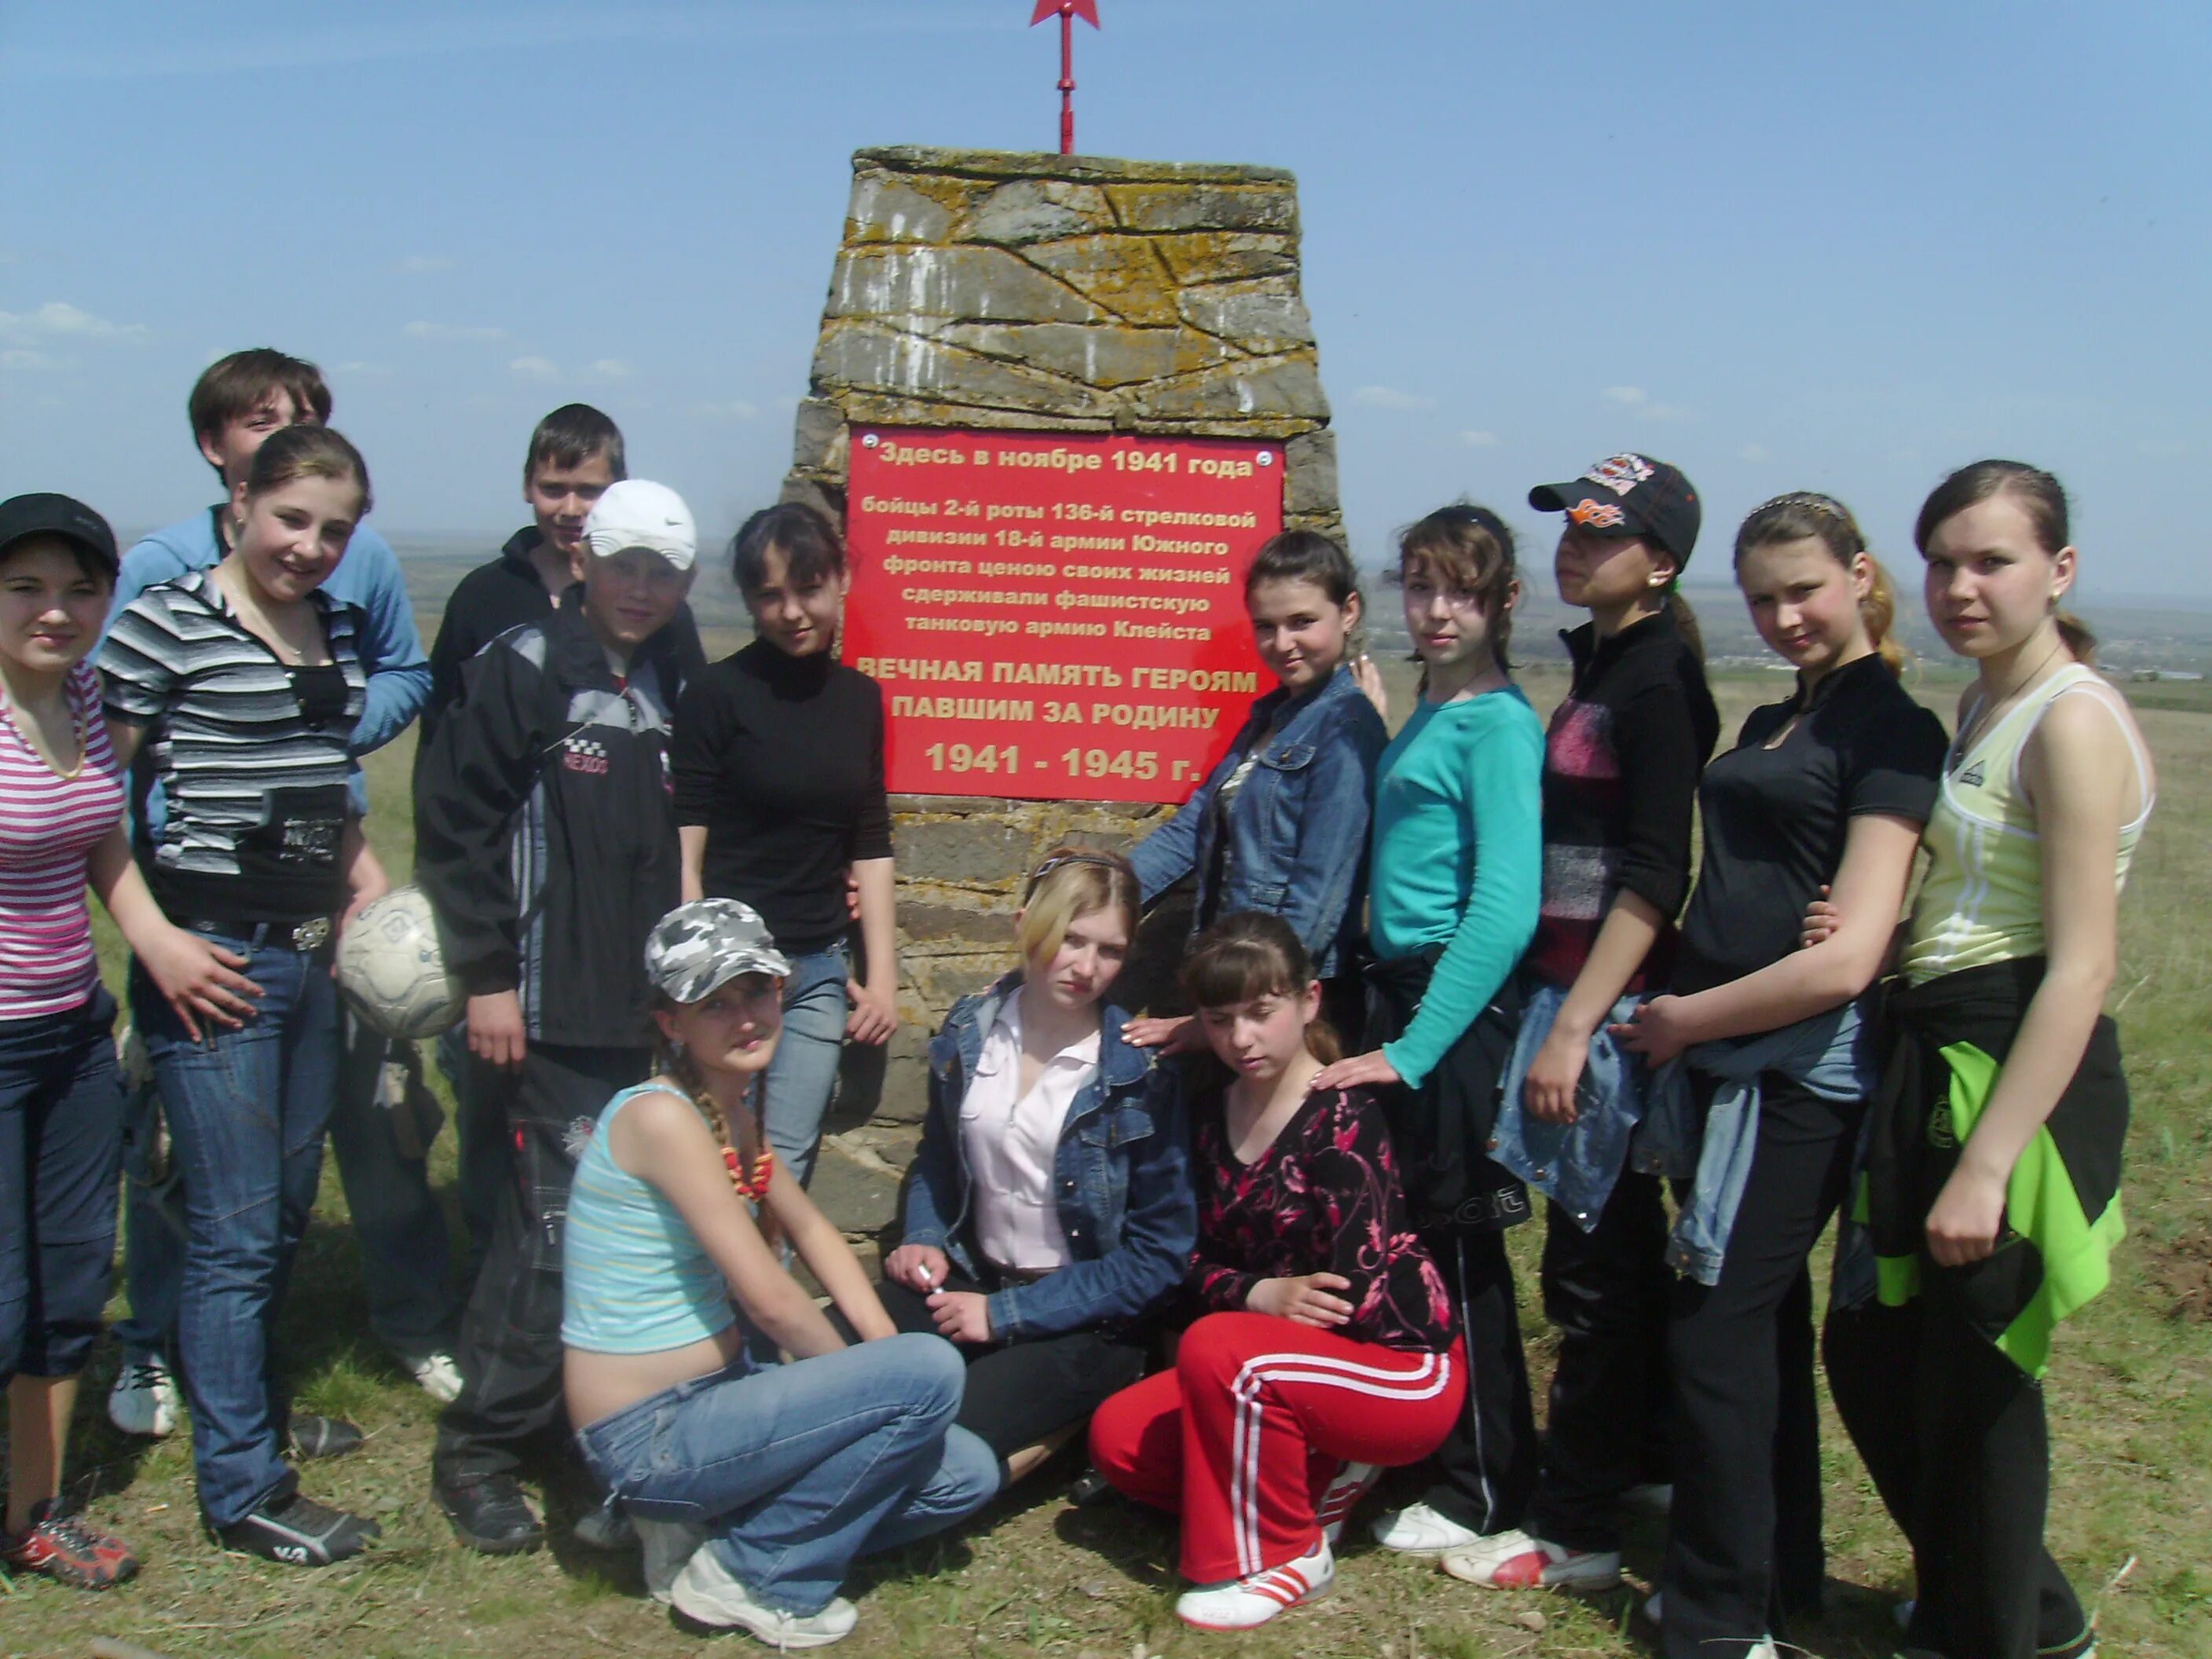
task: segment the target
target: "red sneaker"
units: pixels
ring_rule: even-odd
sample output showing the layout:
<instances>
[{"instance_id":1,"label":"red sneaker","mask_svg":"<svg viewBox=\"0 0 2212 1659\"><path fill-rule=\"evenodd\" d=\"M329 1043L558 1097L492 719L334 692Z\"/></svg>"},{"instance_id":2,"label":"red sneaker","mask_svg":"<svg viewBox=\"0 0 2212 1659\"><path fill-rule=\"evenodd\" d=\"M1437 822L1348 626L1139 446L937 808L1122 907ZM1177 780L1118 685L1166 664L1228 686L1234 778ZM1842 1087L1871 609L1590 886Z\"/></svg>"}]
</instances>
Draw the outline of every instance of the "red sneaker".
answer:
<instances>
[{"instance_id":1,"label":"red sneaker","mask_svg":"<svg viewBox=\"0 0 2212 1659\"><path fill-rule=\"evenodd\" d=\"M0 1562L15 1571L43 1573L76 1589L101 1589L130 1578L138 1571L139 1562L129 1547L118 1540L94 1530L79 1519L60 1513L58 1499L45 1500L33 1510L30 1527L20 1535L0 1534Z\"/></svg>"}]
</instances>

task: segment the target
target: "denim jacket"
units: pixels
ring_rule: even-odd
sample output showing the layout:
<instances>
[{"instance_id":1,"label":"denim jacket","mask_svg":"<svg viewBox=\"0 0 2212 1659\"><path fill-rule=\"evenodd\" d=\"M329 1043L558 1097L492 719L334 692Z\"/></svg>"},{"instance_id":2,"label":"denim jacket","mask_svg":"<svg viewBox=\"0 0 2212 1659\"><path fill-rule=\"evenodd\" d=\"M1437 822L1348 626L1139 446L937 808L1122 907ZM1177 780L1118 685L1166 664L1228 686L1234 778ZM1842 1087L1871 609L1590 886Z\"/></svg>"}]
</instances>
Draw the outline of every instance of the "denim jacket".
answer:
<instances>
[{"instance_id":1,"label":"denim jacket","mask_svg":"<svg viewBox=\"0 0 2212 1659\"><path fill-rule=\"evenodd\" d=\"M1758 1135L1761 1074L1778 1072L1824 1101L1863 1100L1877 1079L1865 1010L1855 1000L1768 1034L1698 1044L1659 1069L1652 1083L1645 1122L1631 1154L1636 1168L1677 1180L1695 1179L1692 1195L1679 1214L1668 1247L1669 1263L1704 1285L1716 1285L1752 1165ZM1700 1123L1695 1091L1686 1066L1717 1080L1719 1085Z\"/></svg>"},{"instance_id":2,"label":"denim jacket","mask_svg":"<svg viewBox=\"0 0 2212 1659\"><path fill-rule=\"evenodd\" d=\"M1123 1011L1103 1007L1097 1075L1078 1093L1062 1125L1054 1162L1058 1216L1073 1261L1032 1283L1011 1285L988 1296L988 1314L994 1337L1012 1341L1134 1319L1181 1284L1196 1238L1196 1214L1178 1073L1122 1041ZM964 1276L978 1276L968 1228L972 1181L960 1130L960 1105L1000 1007L1021 983L1018 971L956 1003L929 1046L928 1110L904 1201L902 1243L941 1248Z\"/></svg>"},{"instance_id":3,"label":"denim jacket","mask_svg":"<svg viewBox=\"0 0 2212 1659\"><path fill-rule=\"evenodd\" d=\"M1526 1114L1522 1094L1528 1072L1548 1036L1567 992L1538 981L1526 991L1521 1022L1504 1077L1502 1097L1487 1149L1492 1159L1562 1207L1584 1232L1594 1231L1630 1154L1631 1141L1644 1114L1648 1071L1641 1059L1621 1048L1607 1028L1630 1020L1644 998L1638 993L1619 999L1590 1040L1587 1061L1576 1088L1577 1119L1571 1125L1550 1122Z\"/></svg>"},{"instance_id":4,"label":"denim jacket","mask_svg":"<svg viewBox=\"0 0 2212 1659\"><path fill-rule=\"evenodd\" d=\"M1322 977L1346 971L1360 926L1373 773L1389 738L1385 725L1345 665L1319 688L1296 703L1281 687L1260 698L1222 761L1186 804L1129 853L1147 902L1194 869L1200 882L1198 916L1255 910L1282 915L1305 944ZM1214 803L1222 785L1279 718L1284 721L1233 799L1218 895L1209 892L1220 827Z\"/></svg>"}]
</instances>

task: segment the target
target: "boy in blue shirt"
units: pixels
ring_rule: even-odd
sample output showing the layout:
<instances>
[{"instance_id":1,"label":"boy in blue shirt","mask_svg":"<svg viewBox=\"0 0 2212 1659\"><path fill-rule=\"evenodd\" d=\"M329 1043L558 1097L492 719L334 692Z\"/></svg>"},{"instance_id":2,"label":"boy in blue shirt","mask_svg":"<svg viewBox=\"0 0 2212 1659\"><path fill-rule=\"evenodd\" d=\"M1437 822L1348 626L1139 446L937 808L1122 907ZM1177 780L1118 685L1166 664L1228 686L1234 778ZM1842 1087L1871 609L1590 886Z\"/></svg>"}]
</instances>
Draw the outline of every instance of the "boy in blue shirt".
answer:
<instances>
[{"instance_id":1,"label":"boy in blue shirt","mask_svg":"<svg viewBox=\"0 0 2212 1659\"><path fill-rule=\"evenodd\" d=\"M372 1327L428 1392L448 1400L459 1388L450 1352L459 1311L447 1255L446 1227L419 1158L406 1158L394 1140L392 1112L378 1109L386 1042L350 1018L330 1133L366 1267ZM174 1428L179 1394L167 1363L182 1270L181 1214L164 1214L174 1190L150 1183L151 1099L132 1129L125 1260L131 1315L117 1327L125 1356L107 1401L110 1419L125 1432L160 1437ZM356 530L343 561L324 589L335 600L360 606L368 621L359 645L368 677L366 709L356 730L350 786L356 811L367 813L367 792L357 759L395 738L421 712L431 678L396 554L374 529ZM327 422L333 399L314 364L264 348L231 353L201 374L187 404L195 443L228 495L268 436L290 424ZM144 537L124 556L110 617L149 586L217 564L227 550L221 504ZM305 1455L349 1449L358 1434L335 1420L294 1418L294 1437ZM133 792L141 836L151 836L165 816L159 789Z\"/></svg>"}]
</instances>

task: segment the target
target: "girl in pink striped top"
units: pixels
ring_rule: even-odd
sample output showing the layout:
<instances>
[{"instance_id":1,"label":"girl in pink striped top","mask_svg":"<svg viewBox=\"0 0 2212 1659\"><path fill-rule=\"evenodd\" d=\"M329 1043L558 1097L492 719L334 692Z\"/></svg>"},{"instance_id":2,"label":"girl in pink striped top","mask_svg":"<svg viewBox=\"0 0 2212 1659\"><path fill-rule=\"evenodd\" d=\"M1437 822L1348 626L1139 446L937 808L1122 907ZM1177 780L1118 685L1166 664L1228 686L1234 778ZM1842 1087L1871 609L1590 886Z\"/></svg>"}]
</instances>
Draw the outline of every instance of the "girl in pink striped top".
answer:
<instances>
[{"instance_id":1,"label":"girl in pink striped top","mask_svg":"<svg viewBox=\"0 0 2212 1659\"><path fill-rule=\"evenodd\" d=\"M33 494L0 502L0 1381L7 1387L11 1428L5 1516L0 1516L0 1565L94 1589L131 1576L138 1565L127 1547L60 1511L60 1475L78 1374L100 1327L112 1254L123 1104L111 1033L116 1006L100 983L83 891L88 879L182 1018L234 1024L250 1011L237 961L166 922L133 862L121 824L125 787L104 726L100 682L85 659L99 637L118 567L115 541L100 516L66 496Z\"/></svg>"}]
</instances>

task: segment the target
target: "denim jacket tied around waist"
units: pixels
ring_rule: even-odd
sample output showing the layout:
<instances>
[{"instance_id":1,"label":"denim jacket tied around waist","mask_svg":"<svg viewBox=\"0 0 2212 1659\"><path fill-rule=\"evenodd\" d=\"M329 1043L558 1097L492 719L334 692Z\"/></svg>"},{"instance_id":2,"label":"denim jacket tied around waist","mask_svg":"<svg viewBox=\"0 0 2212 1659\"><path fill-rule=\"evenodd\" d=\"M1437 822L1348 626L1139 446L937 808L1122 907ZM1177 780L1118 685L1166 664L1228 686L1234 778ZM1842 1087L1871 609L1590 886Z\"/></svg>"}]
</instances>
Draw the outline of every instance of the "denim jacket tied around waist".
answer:
<instances>
[{"instance_id":1,"label":"denim jacket tied around waist","mask_svg":"<svg viewBox=\"0 0 2212 1659\"><path fill-rule=\"evenodd\" d=\"M1283 916L1306 945L1323 978L1350 969L1350 948L1359 933L1373 774L1388 739L1387 728L1346 665L1340 665L1327 682L1300 702L1279 689L1260 698L1222 761L1186 804L1129 853L1146 902L1194 870L1200 884L1197 916L1255 910ZM1257 744L1257 761L1231 805L1218 896L1209 893L1221 827L1215 805L1220 787ZM1279 719L1284 722L1270 741L1260 742Z\"/></svg>"},{"instance_id":2,"label":"denim jacket tied around waist","mask_svg":"<svg viewBox=\"0 0 2212 1659\"><path fill-rule=\"evenodd\" d=\"M1030 1283L1011 1285L988 1296L988 1313L994 1338L1013 1340L1131 1321L1146 1313L1181 1283L1196 1237L1196 1216L1179 1075L1122 1040L1123 1011L1103 1006L1098 1071L1077 1095L1062 1125L1054 1159L1055 1206L1072 1258L1069 1265ZM961 1102L1003 1001L1021 988L1019 971L955 1005L929 1046L928 1110L904 1200L902 1243L941 1248L964 1277L979 1277L968 1228L973 1184L959 1128Z\"/></svg>"},{"instance_id":3,"label":"denim jacket tied around waist","mask_svg":"<svg viewBox=\"0 0 2212 1659\"><path fill-rule=\"evenodd\" d=\"M1648 1072L1641 1059L1621 1048L1607 1028L1630 1020L1644 997L1638 992L1618 1000L1590 1040L1587 1060L1576 1088L1577 1120L1570 1125L1547 1121L1527 1114L1522 1096L1526 1078L1565 1000L1565 989L1534 981L1525 994L1522 1020L1503 1080L1503 1093L1488 1150L1492 1158L1557 1204L1586 1232L1595 1229L1629 1156L1632 1140L1644 1115Z\"/></svg>"},{"instance_id":4,"label":"denim jacket tied around waist","mask_svg":"<svg viewBox=\"0 0 2212 1659\"><path fill-rule=\"evenodd\" d=\"M1668 1247L1669 1264L1703 1285L1716 1285L1752 1165L1758 1134L1762 1074L1777 1073L1824 1101L1863 1100L1872 1091L1876 1073L1863 1001L1854 1001L1770 1033L1697 1045L1658 1069L1651 1085L1645 1120L1631 1153L1635 1169L1694 1184L1674 1227ZM1718 1085L1701 1119L1687 1067L1716 1079Z\"/></svg>"}]
</instances>

